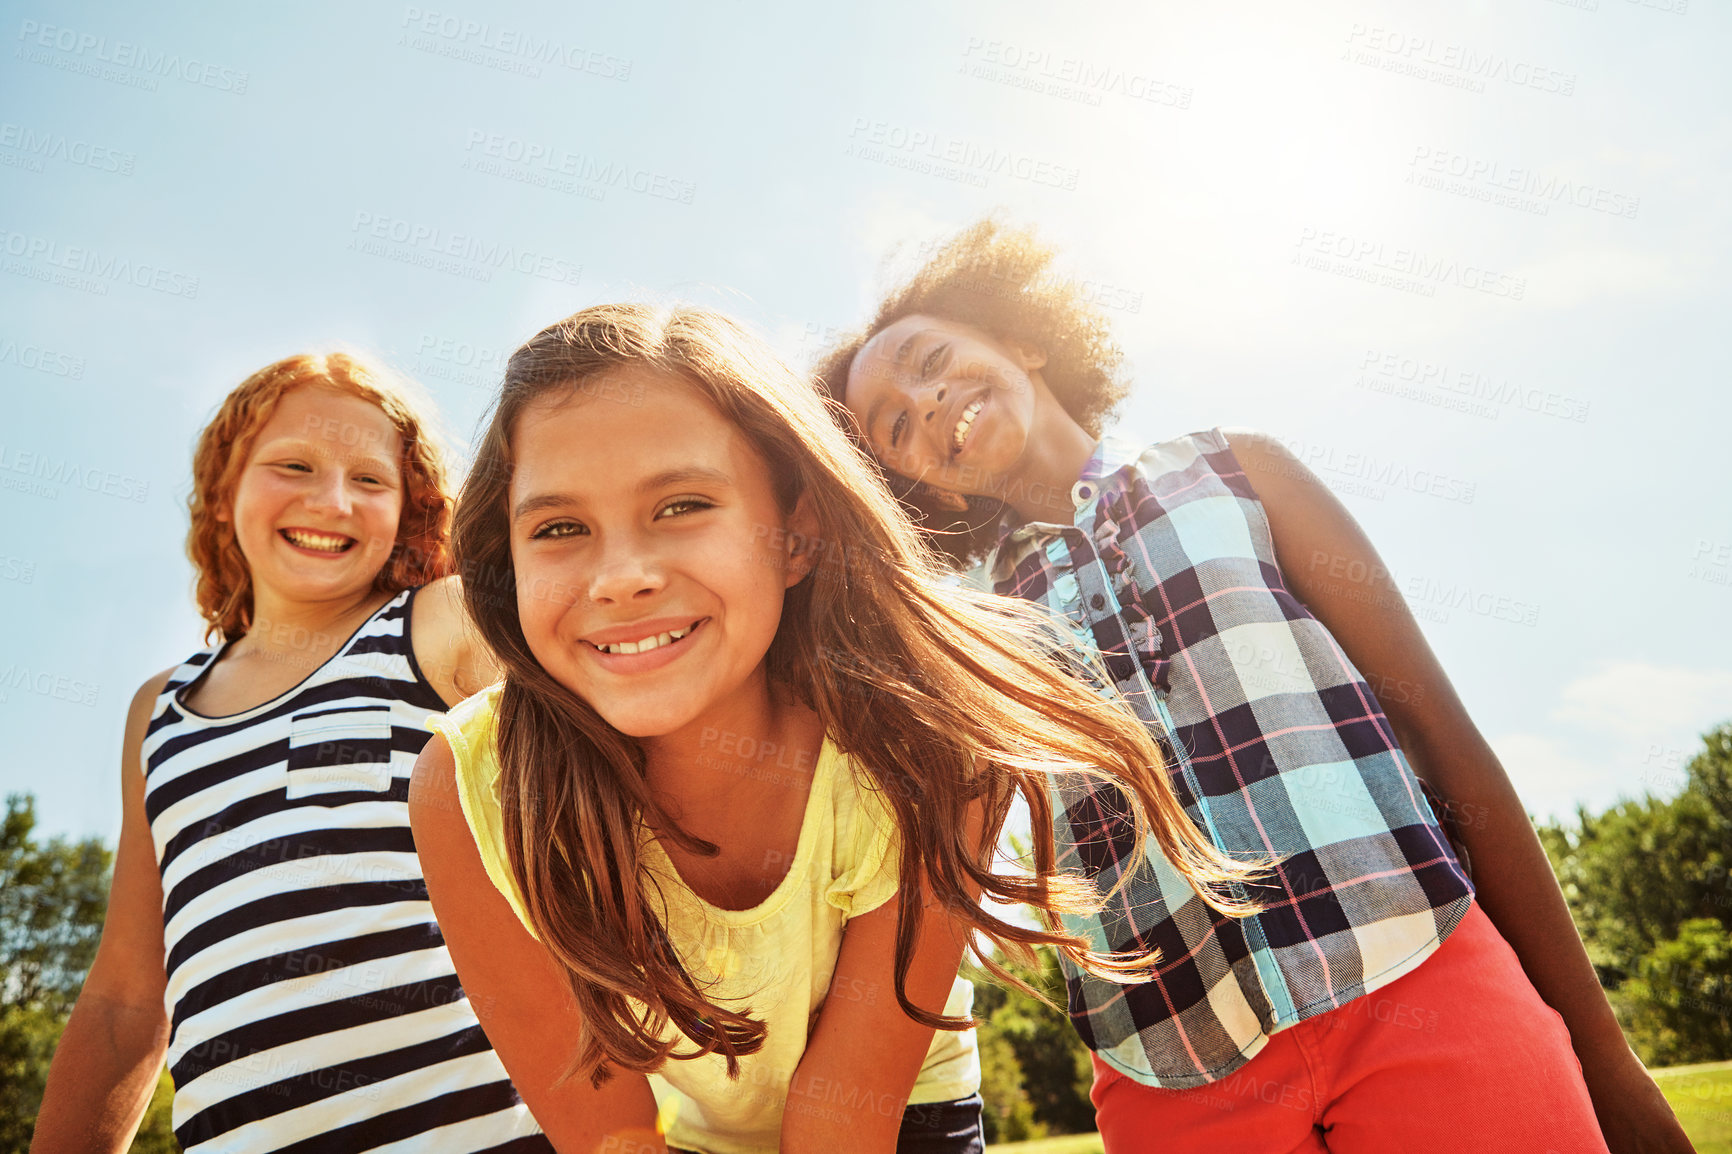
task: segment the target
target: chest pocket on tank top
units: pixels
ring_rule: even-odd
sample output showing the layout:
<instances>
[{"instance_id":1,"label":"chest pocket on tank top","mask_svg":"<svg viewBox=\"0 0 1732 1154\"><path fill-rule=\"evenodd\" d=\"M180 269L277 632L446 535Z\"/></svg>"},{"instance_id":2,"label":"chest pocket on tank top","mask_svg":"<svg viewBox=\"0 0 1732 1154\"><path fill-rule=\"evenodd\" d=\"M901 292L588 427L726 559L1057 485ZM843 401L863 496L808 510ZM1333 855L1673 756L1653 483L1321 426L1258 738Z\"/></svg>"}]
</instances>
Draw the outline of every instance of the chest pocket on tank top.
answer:
<instances>
[{"instance_id":1,"label":"chest pocket on tank top","mask_svg":"<svg viewBox=\"0 0 1732 1154\"><path fill-rule=\"evenodd\" d=\"M388 705L369 705L316 709L291 718L286 797L290 800L323 794L365 791L384 792L391 788L392 732Z\"/></svg>"}]
</instances>

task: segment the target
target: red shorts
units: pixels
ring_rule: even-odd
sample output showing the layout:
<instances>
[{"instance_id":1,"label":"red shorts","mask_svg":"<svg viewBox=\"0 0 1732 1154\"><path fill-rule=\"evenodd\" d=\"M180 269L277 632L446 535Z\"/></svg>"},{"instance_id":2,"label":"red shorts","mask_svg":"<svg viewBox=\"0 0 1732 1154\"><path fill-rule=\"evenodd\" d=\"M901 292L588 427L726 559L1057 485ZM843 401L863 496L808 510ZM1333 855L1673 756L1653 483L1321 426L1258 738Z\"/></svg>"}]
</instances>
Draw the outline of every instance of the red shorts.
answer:
<instances>
[{"instance_id":1,"label":"red shorts","mask_svg":"<svg viewBox=\"0 0 1732 1154\"><path fill-rule=\"evenodd\" d=\"M1180 1154L1184 1151L1379 1154L1607 1154L1564 1022L1537 994L1507 943L1475 902L1455 932L1417 969L1385 987L1273 1035L1257 1057L1219 1081L1191 1090L1150 1089L1096 1060L1092 1096L1107 1154Z\"/></svg>"}]
</instances>

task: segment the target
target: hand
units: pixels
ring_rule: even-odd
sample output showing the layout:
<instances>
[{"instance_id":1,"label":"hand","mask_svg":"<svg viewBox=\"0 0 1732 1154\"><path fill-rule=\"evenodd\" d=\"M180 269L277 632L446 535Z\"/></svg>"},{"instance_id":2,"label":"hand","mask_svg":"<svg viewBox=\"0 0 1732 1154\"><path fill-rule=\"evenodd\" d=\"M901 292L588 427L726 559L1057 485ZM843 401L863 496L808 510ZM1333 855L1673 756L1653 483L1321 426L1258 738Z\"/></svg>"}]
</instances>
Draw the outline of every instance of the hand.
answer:
<instances>
[{"instance_id":1,"label":"hand","mask_svg":"<svg viewBox=\"0 0 1732 1154\"><path fill-rule=\"evenodd\" d=\"M1652 1077L1632 1054L1618 1068L1590 1081L1588 1085L1599 1123L1611 1154L1695 1154L1693 1146Z\"/></svg>"}]
</instances>

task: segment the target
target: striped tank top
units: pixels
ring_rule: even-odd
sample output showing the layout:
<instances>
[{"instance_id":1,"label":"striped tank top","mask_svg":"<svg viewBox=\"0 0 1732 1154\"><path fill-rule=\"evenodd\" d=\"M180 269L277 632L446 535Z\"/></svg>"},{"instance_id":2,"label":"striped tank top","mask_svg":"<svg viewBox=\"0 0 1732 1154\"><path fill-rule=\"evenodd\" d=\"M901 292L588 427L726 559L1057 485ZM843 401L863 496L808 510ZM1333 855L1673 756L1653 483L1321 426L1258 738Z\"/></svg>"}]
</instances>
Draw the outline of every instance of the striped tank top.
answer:
<instances>
[{"instance_id":1,"label":"striped tank top","mask_svg":"<svg viewBox=\"0 0 1732 1154\"><path fill-rule=\"evenodd\" d=\"M226 1152L551 1151L477 1023L433 916L410 830L406 795L414 761L430 735L422 722L446 707L417 665L408 633L413 591L404 592L373 614L330 660L281 697L220 719L200 716L184 704L189 689L214 663L220 648L198 652L169 677L144 738L145 802L161 876L175 1134L190 1154Z\"/></svg>"}]
</instances>

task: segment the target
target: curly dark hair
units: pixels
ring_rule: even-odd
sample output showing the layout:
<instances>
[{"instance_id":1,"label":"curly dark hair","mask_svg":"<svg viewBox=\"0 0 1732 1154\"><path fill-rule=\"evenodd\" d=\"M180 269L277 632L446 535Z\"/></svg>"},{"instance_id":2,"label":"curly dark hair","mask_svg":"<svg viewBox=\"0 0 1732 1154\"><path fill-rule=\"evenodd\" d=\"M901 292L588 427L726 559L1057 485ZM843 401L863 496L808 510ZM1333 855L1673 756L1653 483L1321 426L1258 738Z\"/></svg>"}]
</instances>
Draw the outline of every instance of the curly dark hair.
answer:
<instances>
[{"instance_id":1,"label":"curly dark hair","mask_svg":"<svg viewBox=\"0 0 1732 1154\"><path fill-rule=\"evenodd\" d=\"M1122 376L1122 354L1100 309L1086 299L1079 281L1052 272L1055 250L1037 237L1033 229L987 217L942 243L905 284L888 294L865 329L850 334L820 356L812 371L823 391L841 406L851 364L863 345L878 332L910 315L932 316L970 325L1000 340L1016 340L1039 347L1047 358L1041 374L1057 402L1088 432L1096 437L1130 391ZM898 477L880 464L880 472L916 523L932 535L934 544L962 569L984 557L996 543L1003 501L987 497L967 497L968 510L958 513L935 502L925 484ZM865 444L850 416L844 425L859 444Z\"/></svg>"}]
</instances>

